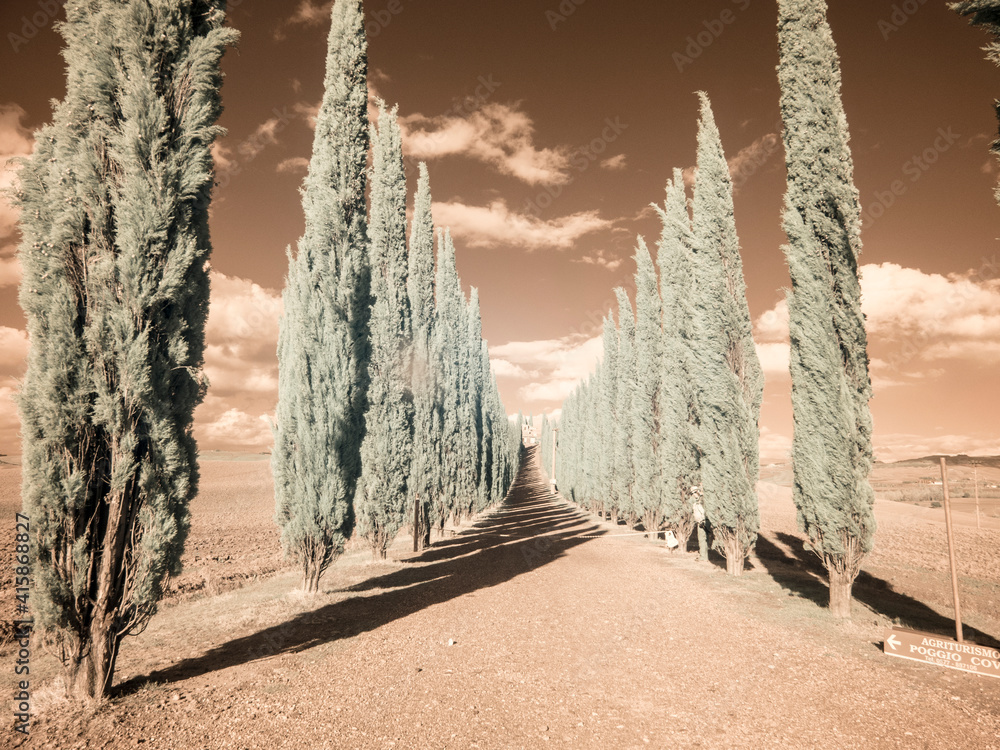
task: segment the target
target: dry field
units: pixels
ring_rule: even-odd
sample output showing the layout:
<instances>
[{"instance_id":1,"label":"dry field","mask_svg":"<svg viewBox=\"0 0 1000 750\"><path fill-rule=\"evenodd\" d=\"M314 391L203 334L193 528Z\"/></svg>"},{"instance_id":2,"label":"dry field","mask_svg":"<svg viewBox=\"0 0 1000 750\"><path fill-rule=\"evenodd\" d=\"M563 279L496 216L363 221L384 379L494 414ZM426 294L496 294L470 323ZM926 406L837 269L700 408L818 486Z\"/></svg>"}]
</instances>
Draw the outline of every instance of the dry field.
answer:
<instances>
[{"instance_id":1,"label":"dry field","mask_svg":"<svg viewBox=\"0 0 1000 750\"><path fill-rule=\"evenodd\" d=\"M116 698L97 710L67 704L50 685L57 675L53 658L32 654L33 710L38 713L29 740L0 734L0 746L70 748L346 748L668 747L673 748L1000 748L1000 680L887 658L880 651L885 628L896 623L949 636L954 632L942 511L879 499L877 544L856 587L855 618L849 625L832 621L822 606L826 592L820 568L802 546L788 487L775 471L759 486L763 531L743 579L725 577L720 557L707 564L597 519L550 494L531 460L506 504L415 557L400 538L386 563L372 564L366 551L353 548L327 573L314 600L295 593L299 575L280 561L267 460L220 455L202 463L203 492L194 505L184 573L146 632L123 645ZM955 513L967 638L990 646L1000 635L1000 520L990 519L977 531L972 514ZM17 470L0 466L0 513L11 519L17 504ZM4 571L3 602L13 599Z\"/></svg>"}]
</instances>

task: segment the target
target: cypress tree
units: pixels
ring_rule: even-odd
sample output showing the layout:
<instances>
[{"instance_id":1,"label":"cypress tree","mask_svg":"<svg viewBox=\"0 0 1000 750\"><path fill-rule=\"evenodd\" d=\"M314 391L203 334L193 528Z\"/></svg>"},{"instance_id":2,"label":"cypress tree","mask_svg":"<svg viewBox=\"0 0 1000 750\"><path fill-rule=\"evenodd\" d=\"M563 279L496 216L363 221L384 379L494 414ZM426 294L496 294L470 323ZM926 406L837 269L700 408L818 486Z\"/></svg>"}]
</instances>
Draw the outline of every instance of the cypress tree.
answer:
<instances>
[{"instance_id":1,"label":"cypress tree","mask_svg":"<svg viewBox=\"0 0 1000 750\"><path fill-rule=\"evenodd\" d=\"M466 435L464 394L463 359L462 351L465 338L465 301L455 265L455 250L449 230L438 235L438 252L435 282L436 300L434 330L435 363L440 379L439 401L440 407L441 433L440 451L441 489L432 512L432 521L442 533L449 514L456 510L458 499L467 488L466 478L468 469L463 463L467 457L467 446L463 445L463 439Z\"/></svg>"},{"instance_id":2,"label":"cypress tree","mask_svg":"<svg viewBox=\"0 0 1000 750\"><path fill-rule=\"evenodd\" d=\"M337 0L333 6L327 57L324 95L317 118L312 157L302 193L306 227L294 256L289 249L289 267L284 294L284 312L278 344L279 388L272 467L275 484L275 513L285 553L303 565L305 591L316 593L322 573L340 553L354 526L352 504L360 471L369 356L370 274L365 204L367 155L369 140L367 110L367 52L361 0Z\"/></svg>"},{"instance_id":3,"label":"cypress tree","mask_svg":"<svg viewBox=\"0 0 1000 750\"><path fill-rule=\"evenodd\" d=\"M598 411L602 441L600 472L600 492L595 510L602 518L608 506L613 504L615 489L615 461L616 455L615 432L617 421L618 349L618 335L613 315L610 311L604 320L602 333L604 373L600 397L600 405Z\"/></svg>"},{"instance_id":4,"label":"cypress tree","mask_svg":"<svg viewBox=\"0 0 1000 750\"><path fill-rule=\"evenodd\" d=\"M432 350L434 324L434 242L429 175L426 164L419 164L419 174L409 246L407 287L412 318L413 350L411 387L414 397L414 428L409 488L415 551L421 550L429 541L431 505L440 488L440 451L441 425L438 404L438 378Z\"/></svg>"},{"instance_id":5,"label":"cypress tree","mask_svg":"<svg viewBox=\"0 0 1000 750\"><path fill-rule=\"evenodd\" d=\"M702 92L698 140L698 174L694 190L693 227L697 251L694 255L697 281L694 325L698 332L699 345L696 349L697 380L700 426L696 438L702 454L701 466L706 516L713 529L713 546L725 556L730 575L740 575L760 529L756 483L759 472L758 443L758 421L763 389L763 378L753 341L733 209L732 182L708 97Z\"/></svg>"},{"instance_id":6,"label":"cypress tree","mask_svg":"<svg viewBox=\"0 0 1000 750\"><path fill-rule=\"evenodd\" d=\"M987 58L1000 66L1000 0L966 0L952 3L948 6L960 15L971 15L970 24L980 26L990 34L993 38L986 48ZM991 149L1000 159L1000 138L992 143ZM1000 99L993 104L999 121L1000 119ZM1000 203L1000 186L995 191L995 197Z\"/></svg>"},{"instance_id":7,"label":"cypress tree","mask_svg":"<svg viewBox=\"0 0 1000 750\"><path fill-rule=\"evenodd\" d=\"M635 341L635 321L631 304L624 289L620 287L614 290L618 302L619 324L616 390L617 409L614 447L615 453L615 496L611 511L611 521L617 524L620 513L629 516L634 513L633 496L635 477L631 413L636 386Z\"/></svg>"},{"instance_id":8,"label":"cypress tree","mask_svg":"<svg viewBox=\"0 0 1000 750\"><path fill-rule=\"evenodd\" d=\"M66 95L55 107L53 123L39 130L35 154L24 161L17 201L21 208L21 302L32 346L19 400L22 430L23 504L30 521L29 549L34 568L31 597L35 629L54 645L63 665L67 690L78 698L101 700L110 688L120 644L126 635L141 632L155 612L167 575L178 573L189 522L188 504L198 489L196 445L191 430L194 409L204 396L203 355L209 292L207 261L211 249L208 216L212 187L211 144L219 134L221 55L238 34L224 27L225 2L179 0L171 4L131 0L96 0L66 4L66 21L58 27L65 41Z\"/></svg>"},{"instance_id":9,"label":"cypress tree","mask_svg":"<svg viewBox=\"0 0 1000 750\"><path fill-rule=\"evenodd\" d=\"M482 331L478 289L473 287L470 292L470 298L465 310L465 337L462 343L464 386L463 444L465 453L464 466L465 493L461 508L463 515L470 515L474 512L480 492L480 474L482 459L481 395L484 387L482 364Z\"/></svg>"},{"instance_id":10,"label":"cypress tree","mask_svg":"<svg viewBox=\"0 0 1000 750\"><path fill-rule=\"evenodd\" d=\"M693 441L694 410L690 347L694 345L691 327L692 314L691 305L693 283L691 266L694 240L687 205L686 191L681 170L675 168L672 182L668 181L664 209L654 205L661 217L662 231L658 246L657 260L661 278L663 347L660 398L660 469L663 486L665 525L674 531L680 549L684 550L694 526L690 496L691 488L700 484L699 455Z\"/></svg>"},{"instance_id":11,"label":"cypress tree","mask_svg":"<svg viewBox=\"0 0 1000 750\"><path fill-rule=\"evenodd\" d=\"M873 511L874 494L868 480L872 462L870 401L871 393L864 317L861 311L858 263L861 249L858 193L853 182L853 169L846 118L842 105L839 61L826 15L826 0L779 0L779 76L788 180L784 223L789 242L785 248L792 284L789 299L793 420L793 496L801 526L829 573L831 611L836 617L850 618L851 589L865 555L871 550L875 527Z\"/></svg>"},{"instance_id":12,"label":"cypress tree","mask_svg":"<svg viewBox=\"0 0 1000 750\"><path fill-rule=\"evenodd\" d=\"M368 409L365 416L365 436L361 449L362 470L354 502L358 533L368 541L376 559L386 559L387 548L407 519L407 489L412 451L414 407L410 380L411 372L412 342L409 295L407 289L408 263L406 241L406 188L401 139L395 108L388 112L380 101L379 129L372 128L373 158L370 217L368 227L370 245L371 289L374 300L370 323L371 357L368 366Z\"/></svg>"},{"instance_id":13,"label":"cypress tree","mask_svg":"<svg viewBox=\"0 0 1000 750\"><path fill-rule=\"evenodd\" d=\"M636 383L633 399L631 417L635 463L635 506L646 532L654 534L660 530L663 521L664 491L660 462L661 413L660 386L663 353L661 299L657 284L657 275L645 241L640 236L635 254L637 268L635 276L636 290L636 326L635 341Z\"/></svg>"},{"instance_id":14,"label":"cypress tree","mask_svg":"<svg viewBox=\"0 0 1000 750\"><path fill-rule=\"evenodd\" d=\"M480 455L478 497L476 512L480 512L493 504L491 493L492 476L494 459L492 454L493 440L493 432L492 415L489 403L489 389L491 385L490 374L490 365L488 347L486 341L480 340L480 363L479 372L481 389L479 393L479 424L481 429L480 440Z\"/></svg>"}]
</instances>

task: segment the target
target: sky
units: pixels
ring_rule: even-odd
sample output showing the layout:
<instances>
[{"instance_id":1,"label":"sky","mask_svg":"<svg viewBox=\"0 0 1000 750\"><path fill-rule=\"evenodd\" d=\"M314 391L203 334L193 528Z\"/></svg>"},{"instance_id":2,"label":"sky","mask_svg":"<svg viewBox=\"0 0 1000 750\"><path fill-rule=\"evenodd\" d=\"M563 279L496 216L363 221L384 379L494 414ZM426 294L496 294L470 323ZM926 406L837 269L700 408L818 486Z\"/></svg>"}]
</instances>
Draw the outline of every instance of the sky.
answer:
<instances>
[{"instance_id":1,"label":"sky","mask_svg":"<svg viewBox=\"0 0 1000 750\"><path fill-rule=\"evenodd\" d=\"M666 0L653 4L631 0L510 0L499 4L457 0L368 0L366 6L371 94L399 107L411 201L420 160L429 165L435 225L452 229L464 289L479 289L485 338L508 413L557 414L563 399L601 357L600 326L619 285L634 293L632 254L640 234L654 247L661 227L651 203L662 203L674 167L692 171L696 147L698 90L710 95L736 187L735 209L756 340L767 379L761 422L762 460L787 459L792 434L785 288L789 286L781 218L786 173L780 131L776 0ZM1000 454L1000 400L996 392L1000 355L1000 210L993 195L1000 171L988 148L998 129L992 101L1000 92L1000 70L983 58L988 37L937 0L834 0L828 13L843 68L843 95L863 213L862 285L872 364L875 457L885 461L937 453ZM212 292L205 368L212 386L196 413L195 434L202 449L268 451L277 389L276 346L287 255L304 230L299 189L311 151L314 116L321 98L330 5L319 0L230 0L230 23L242 33L241 45L225 54L222 125L229 131L214 147L218 184L212 209ZM64 68L54 24L62 15L57 0L3 0L0 11L0 186L17 179L7 158L32 152L34 131L51 118L51 100L64 96ZM0 453L20 452L15 396L29 347L18 302L17 214L0 198Z\"/></svg>"}]
</instances>

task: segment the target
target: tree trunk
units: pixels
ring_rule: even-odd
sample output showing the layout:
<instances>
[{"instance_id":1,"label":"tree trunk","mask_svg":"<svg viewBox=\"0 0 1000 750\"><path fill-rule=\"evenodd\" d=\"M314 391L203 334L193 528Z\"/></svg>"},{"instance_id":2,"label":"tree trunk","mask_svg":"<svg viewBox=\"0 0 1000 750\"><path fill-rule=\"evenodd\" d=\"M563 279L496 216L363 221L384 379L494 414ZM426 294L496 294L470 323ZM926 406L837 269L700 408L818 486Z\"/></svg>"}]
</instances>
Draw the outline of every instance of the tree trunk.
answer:
<instances>
[{"instance_id":1,"label":"tree trunk","mask_svg":"<svg viewBox=\"0 0 1000 750\"><path fill-rule=\"evenodd\" d=\"M737 577L742 575L744 571L747 550L742 547L735 532L729 532L724 539L723 551L726 558L727 568L727 574Z\"/></svg>"},{"instance_id":2,"label":"tree trunk","mask_svg":"<svg viewBox=\"0 0 1000 750\"><path fill-rule=\"evenodd\" d=\"M707 537L707 532L703 523L697 525L697 531L699 547L699 559L703 561L708 561L709 557L709 549Z\"/></svg>"},{"instance_id":3,"label":"tree trunk","mask_svg":"<svg viewBox=\"0 0 1000 750\"><path fill-rule=\"evenodd\" d=\"M829 568L829 575L830 611L834 617L847 620L851 619L852 590L854 578L845 571Z\"/></svg>"},{"instance_id":4,"label":"tree trunk","mask_svg":"<svg viewBox=\"0 0 1000 750\"><path fill-rule=\"evenodd\" d=\"M321 573L318 563L312 560L307 560L304 567L303 591L308 594L317 594L319 587L319 581Z\"/></svg>"},{"instance_id":5,"label":"tree trunk","mask_svg":"<svg viewBox=\"0 0 1000 750\"><path fill-rule=\"evenodd\" d=\"M617 507L612 507L610 513L610 520L611 524L616 525L618 524L618 511Z\"/></svg>"}]
</instances>

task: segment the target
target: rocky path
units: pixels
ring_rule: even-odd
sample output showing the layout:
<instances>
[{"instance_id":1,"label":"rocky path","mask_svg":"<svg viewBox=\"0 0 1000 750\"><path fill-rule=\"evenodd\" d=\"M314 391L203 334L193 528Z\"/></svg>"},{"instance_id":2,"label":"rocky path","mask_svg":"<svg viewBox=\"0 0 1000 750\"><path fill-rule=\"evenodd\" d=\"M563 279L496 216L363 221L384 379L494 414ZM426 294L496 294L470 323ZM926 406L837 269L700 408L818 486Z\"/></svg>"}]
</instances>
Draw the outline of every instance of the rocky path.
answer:
<instances>
[{"instance_id":1,"label":"rocky path","mask_svg":"<svg viewBox=\"0 0 1000 750\"><path fill-rule=\"evenodd\" d=\"M398 561L381 565L341 562L326 575L324 592L314 601L287 594L297 579L279 576L270 587L179 605L164 612L122 655L124 682L119 697L93 714L53 704L34 729L28 747L286 748L857 748L1000 748L1000 681L885 658L879 645L887 619L859 604L853 624L835 624L816 603L784 589L758 564L741 580L728 579L719 568L599 521L549 492L532 449L506 503L461 533L414 557L397 544Z\"/></svg>"}]
</instances>

